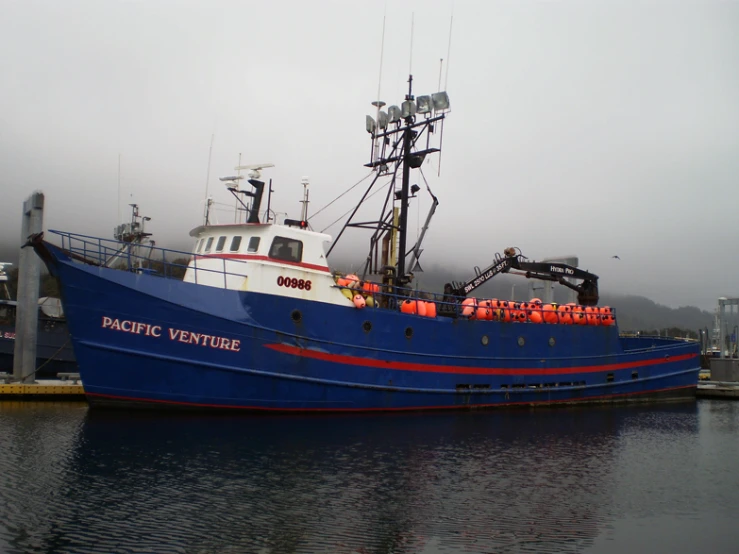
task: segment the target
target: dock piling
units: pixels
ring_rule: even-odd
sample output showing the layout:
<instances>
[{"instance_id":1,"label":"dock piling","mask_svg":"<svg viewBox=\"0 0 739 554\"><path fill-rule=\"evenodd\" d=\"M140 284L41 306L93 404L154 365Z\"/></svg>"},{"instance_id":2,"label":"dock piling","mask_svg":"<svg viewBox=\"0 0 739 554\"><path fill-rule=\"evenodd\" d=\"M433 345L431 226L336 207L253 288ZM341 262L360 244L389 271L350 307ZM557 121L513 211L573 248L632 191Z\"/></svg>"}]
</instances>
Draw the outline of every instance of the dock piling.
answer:
<instances>
[{"instance_id":1,"label":"dock piling","mask_svg":"<svg viewBox=\"0 0 739 554\"><path fill-rule=\"evenodd\" d=\"M40 280L41 262L32 248L22 248L20 252L19 265L19 278L17 294L16 323L16 339L14 347L14 354L13 373L14 381L26 384L35 382L37 339L39 286ZM44 195L40 192L35 192L23 203L23 212L21 238L21 244L25 243L30 235L42 232L43 224Z\"/></svg>"}]
</instances>

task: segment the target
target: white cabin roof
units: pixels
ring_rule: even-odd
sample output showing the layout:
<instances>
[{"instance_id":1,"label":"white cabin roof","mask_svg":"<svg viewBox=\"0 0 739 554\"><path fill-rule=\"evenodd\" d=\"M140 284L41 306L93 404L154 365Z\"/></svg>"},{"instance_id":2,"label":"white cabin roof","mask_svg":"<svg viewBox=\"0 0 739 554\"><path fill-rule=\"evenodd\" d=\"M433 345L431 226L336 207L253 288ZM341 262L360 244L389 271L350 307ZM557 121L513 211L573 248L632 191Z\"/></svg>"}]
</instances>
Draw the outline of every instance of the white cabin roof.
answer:
<instances>
[{"instance_id":1,"label":"white cabin roof","mask_svg":"<svg viewBox=\"0 0 739 554\"><path fill-rule=\"evenodd\" d=\"M234 235L278 235L293 238L297 238L304 241L316 241L322 244L326 242L332 242L332 237L328 234L302 229L295 227L271 223L244 223L240 224L204 225L199 226L191 230L189 236L196 238L202 238L207 236Z\"/></svg>"}]
</instances>

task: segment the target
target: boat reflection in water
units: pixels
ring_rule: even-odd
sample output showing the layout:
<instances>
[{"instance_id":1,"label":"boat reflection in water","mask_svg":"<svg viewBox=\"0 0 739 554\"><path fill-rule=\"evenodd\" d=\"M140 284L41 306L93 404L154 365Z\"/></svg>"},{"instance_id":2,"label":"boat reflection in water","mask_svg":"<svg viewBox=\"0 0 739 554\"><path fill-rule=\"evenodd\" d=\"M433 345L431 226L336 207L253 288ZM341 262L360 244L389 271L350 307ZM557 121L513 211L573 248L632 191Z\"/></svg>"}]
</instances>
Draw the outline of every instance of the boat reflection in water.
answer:
<instances>
[{"instance_id":1,"label":"boat reflection in water","mask_svg":"<svg viewBox=\"0 0 739 554\"><path fill-rule=\"evenodd\" d=\"M19 540L16 535L25 517L19 511L3 514L5 530L0 537L21 549L31 547L50 552L305 552L482 552L499 551L578 552L591 547L616 519L642 511L701 510L686 493L675 488L675 479L688 479L702 453L690 446L699 430L695 403L650 409L638 408L510 412L284 417L191 416L165 417L161 414L88 411L77 428L70 426L69 451L55 453L59 460L44 487L33 491L34 532Z\"/></svg>"}]
</instances>

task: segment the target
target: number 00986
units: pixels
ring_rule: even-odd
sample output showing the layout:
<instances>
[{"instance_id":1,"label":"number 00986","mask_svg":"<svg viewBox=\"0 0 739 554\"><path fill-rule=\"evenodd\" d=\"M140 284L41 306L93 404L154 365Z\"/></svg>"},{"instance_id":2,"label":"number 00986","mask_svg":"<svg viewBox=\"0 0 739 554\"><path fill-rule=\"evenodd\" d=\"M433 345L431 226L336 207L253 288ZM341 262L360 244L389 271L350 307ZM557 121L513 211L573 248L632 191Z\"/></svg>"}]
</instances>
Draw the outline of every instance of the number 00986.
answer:
<instances>
[{"instance_id":1,"label":"number 00986","mask_svg":"<svg viewBox=\"0 0 739 554\"><path fill-rule=\"evenodd\" d=\"M279 276L277 279L277 286L283 286L289 288L298 288L296 289L311 291L312 284L310 280L301 279Z\"/></svg>"}]
</instances>

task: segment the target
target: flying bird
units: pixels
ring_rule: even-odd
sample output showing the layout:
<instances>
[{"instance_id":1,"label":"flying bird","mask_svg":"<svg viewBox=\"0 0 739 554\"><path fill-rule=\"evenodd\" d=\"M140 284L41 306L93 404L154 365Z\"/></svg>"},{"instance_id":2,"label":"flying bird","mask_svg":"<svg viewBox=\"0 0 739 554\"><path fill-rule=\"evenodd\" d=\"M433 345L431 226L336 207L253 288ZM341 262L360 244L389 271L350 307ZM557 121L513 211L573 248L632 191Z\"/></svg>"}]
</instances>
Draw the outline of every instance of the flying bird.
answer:
<instances>
[{"instance_id":1,"label":"flying bird","mask_svg":"<svg viewBox=\"0 0 739 554\"><path fill-rule=\"evenodd\" d=\"M621 260L620 259L620 257L618 255L614 255L614 256L611 257L617 259Z\"/></svg>"}]
</instances>

